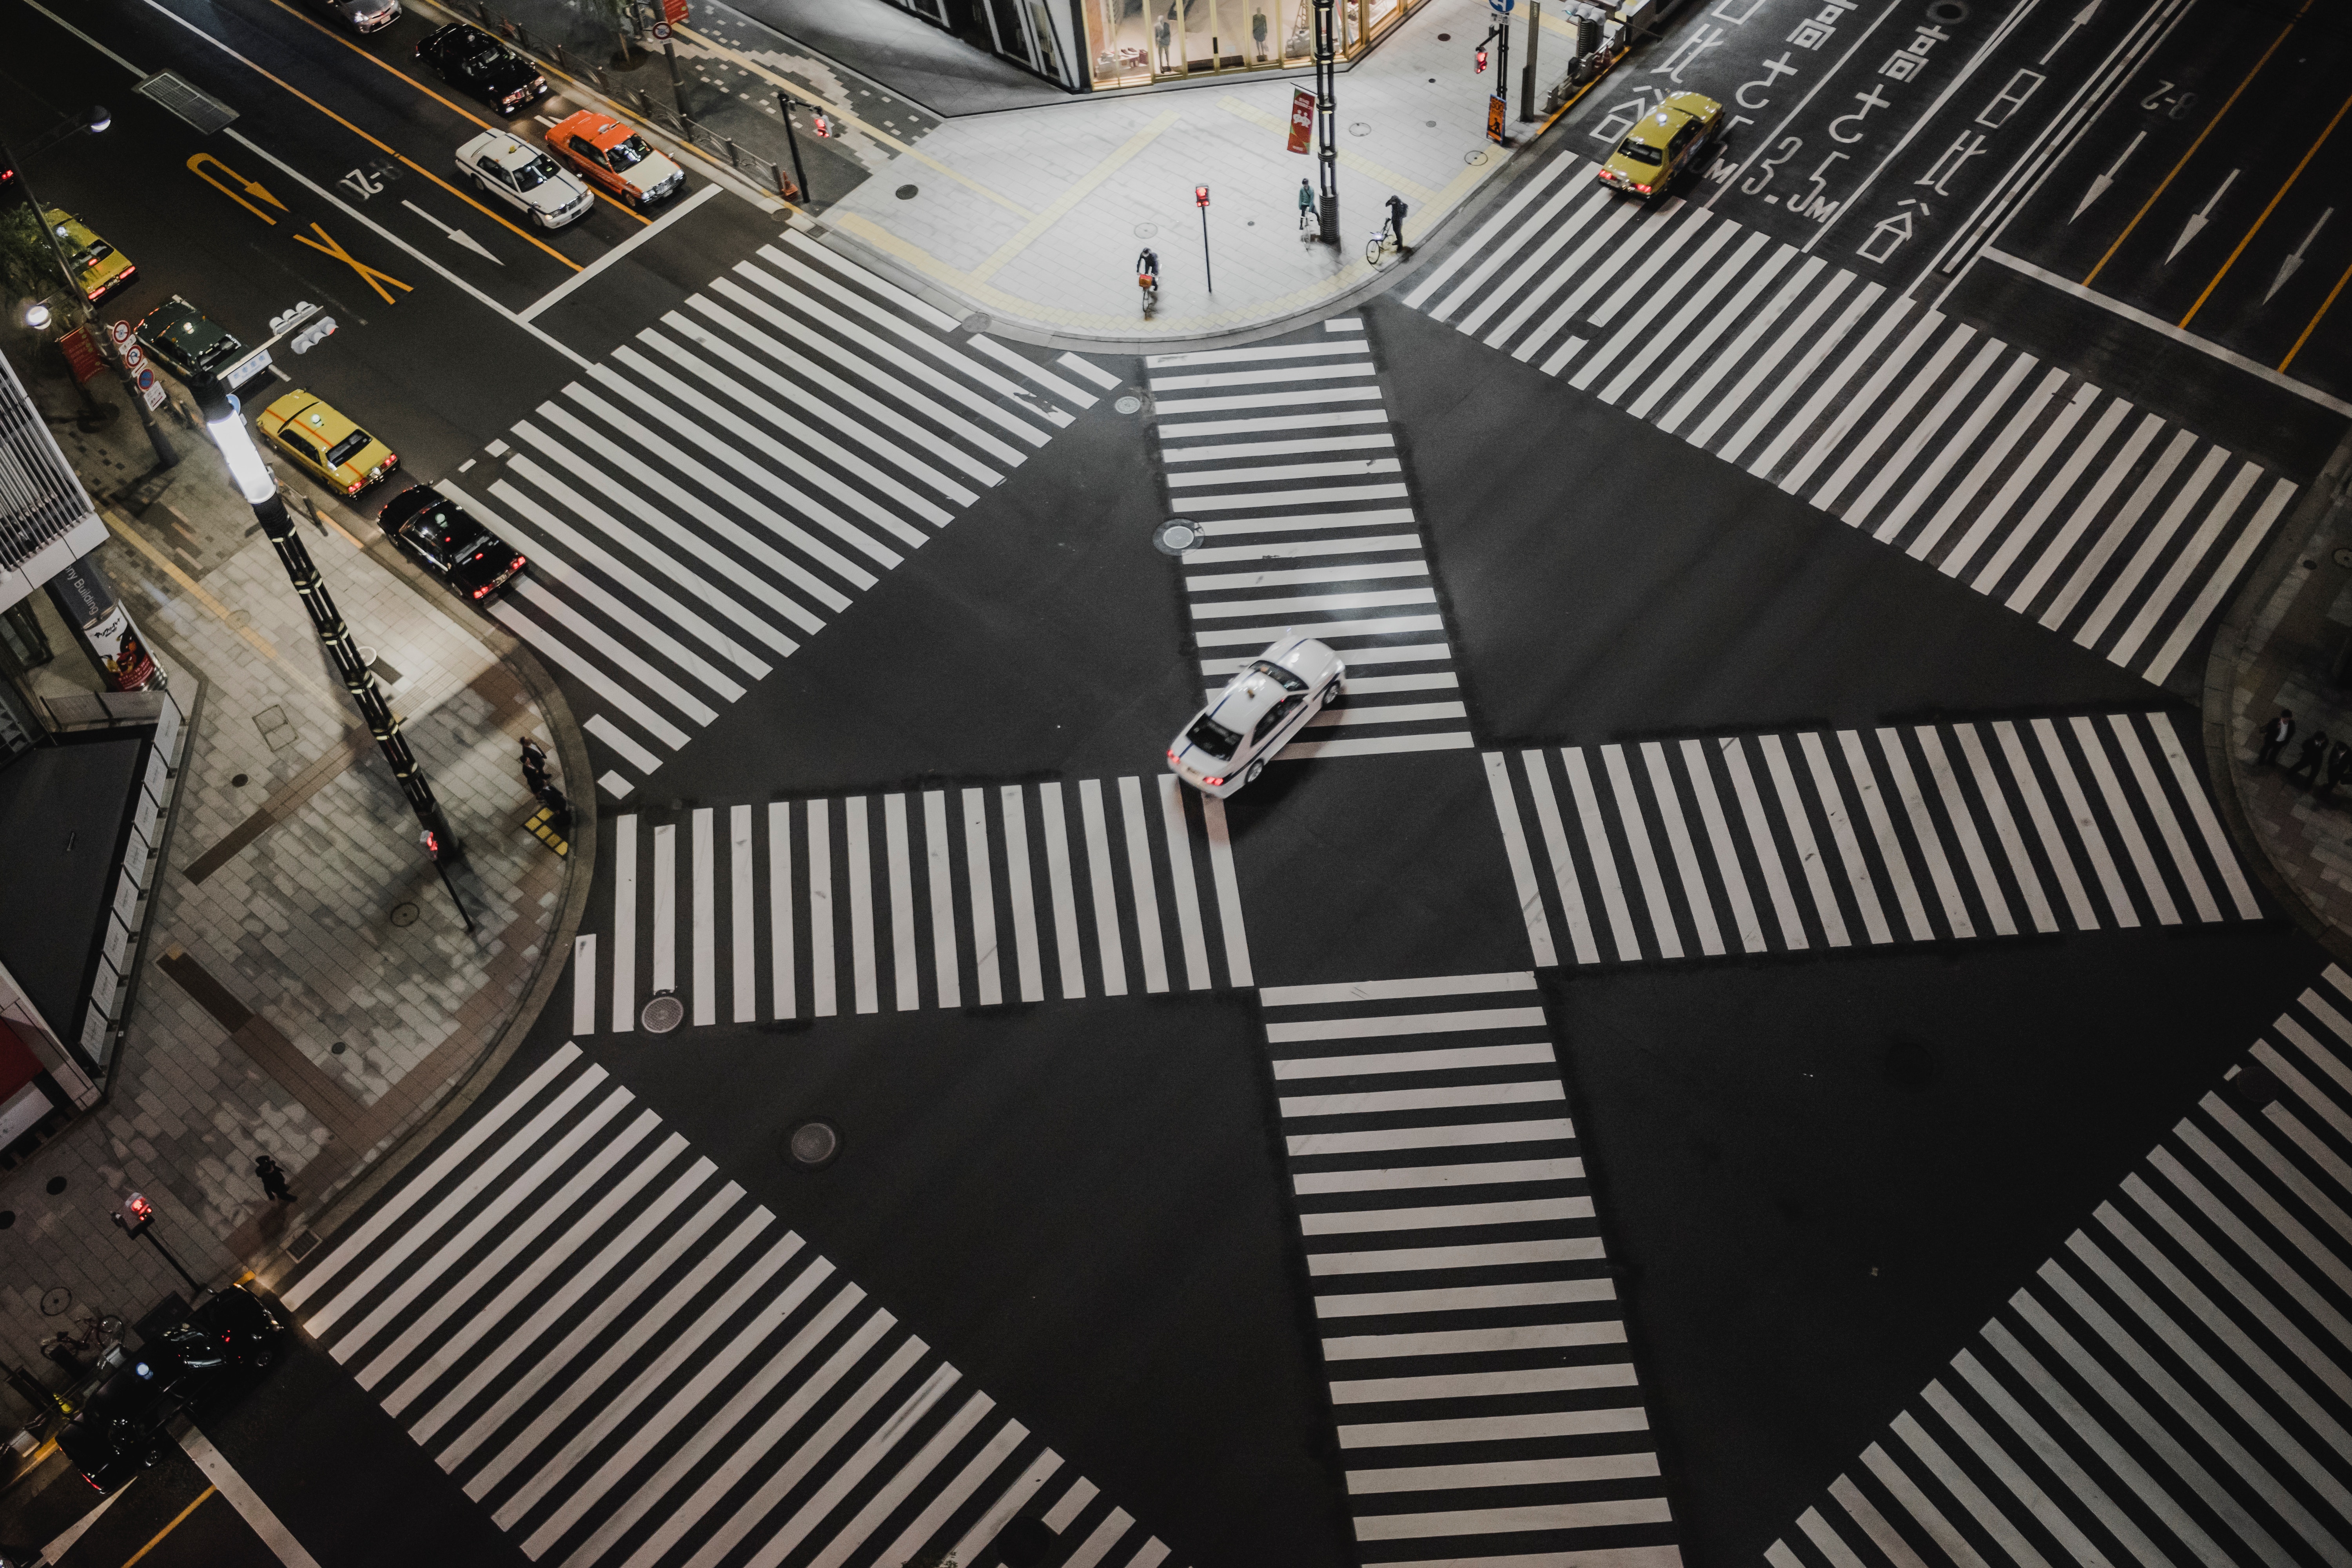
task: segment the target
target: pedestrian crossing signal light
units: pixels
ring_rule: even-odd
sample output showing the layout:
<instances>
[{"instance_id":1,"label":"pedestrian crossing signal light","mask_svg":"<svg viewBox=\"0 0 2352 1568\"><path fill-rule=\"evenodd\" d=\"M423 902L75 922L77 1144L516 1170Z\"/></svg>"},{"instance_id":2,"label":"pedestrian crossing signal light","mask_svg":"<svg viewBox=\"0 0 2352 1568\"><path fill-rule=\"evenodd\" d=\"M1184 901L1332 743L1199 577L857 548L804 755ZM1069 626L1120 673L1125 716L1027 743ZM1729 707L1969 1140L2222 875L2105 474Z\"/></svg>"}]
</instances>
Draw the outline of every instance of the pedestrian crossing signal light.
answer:
<instances>
[{"instance_id":1,"label":"pedestrian crossing signal light","mask_svg":"<svg viewBox=\"0 0 2352 1568\"><path fill-rule=\"evenodd\" d=\"M135 1236L154 1218L153 1204L141 1194L134 1192L127 1196L119 1206L114 1216L117 1224L129 1233Z\"/></svg>"},{"instance_id":2,"label":"pedestrian crossing signal light","mask_svg":"<svg viewBox=\"0 0 2352 1568\"><path fill-rule=\"evenodd\" d=\"M1482 73L1486 69L1488 62L1488 50L1481 45L1475 51L1475 72Z\"/></svg>"},{"instance_id":3,"label":"pedestrian crossing signal light","mask_svg":"<svg viewBox=\"0 0 2352 1568\"><path fill-rule=\"evenodd\" d=\"M421 831L419 837L421 844L427 854L429 859L437 864L443 859L445 852L442 838L435 830L427 828Z\"/></svg>"},{"instance_id":4,"label":"pedestrian crossing signal light","mask_svg":"<svg viewBox=\"0 0 2352 1568\"><path fill-rule=\"evenodd\" d=\"M1194 186L1194 198L1197 205L1205 208L1210 205L1210 189L1206 184Z\"/></svg>"},{"instance_id":5,"label":"pedestrian crossing signal light","mask_svg":"<svg viewBox=\"0 0 2352 1568\"><path fill-rule=\"evenodd\" d=\"M823 138L829 138L833 136L834 131L827 117L822 110L813 112L813 128L816 135Z\"/></svg>"}]
</instances>

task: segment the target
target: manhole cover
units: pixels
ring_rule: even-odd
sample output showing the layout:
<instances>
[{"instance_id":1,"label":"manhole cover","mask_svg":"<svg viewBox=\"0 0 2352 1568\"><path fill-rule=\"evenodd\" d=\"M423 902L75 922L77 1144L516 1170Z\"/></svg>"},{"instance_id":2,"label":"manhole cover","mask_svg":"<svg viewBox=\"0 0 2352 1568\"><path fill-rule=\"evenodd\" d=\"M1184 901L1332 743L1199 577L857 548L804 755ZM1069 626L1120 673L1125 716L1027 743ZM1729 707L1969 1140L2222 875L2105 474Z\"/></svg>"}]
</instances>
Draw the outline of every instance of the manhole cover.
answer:
<instances>
[{"instance_id":1,"label":"manhole cover","mask_svg":"<svg viewBox=\"0 0 2352 1568\"><path fill-rule=\"evenodd\" d=\"M331 1045L331 1054L338 1056L345 1053L348 1047L346 1042L339 1040Z\"/></svg>"},{"instance_id":2,"label":"manhole cover","mask_svg":"<svg viewBox=\"0 0 2352 1568\"><path fill-rule=\"evenodd\" d=\"M665 994L652 997L641 1011L641 1023L647 1032L657 1034L671 1032L682 1023L685 1014L684 1005L676 996Z\"/></svg>"},{"instance_id":3,"label":"manhole cover","mask_svg":"<svg viewBox=\"0 0 2352 1568\"><path fill-rule=\"evenodd\" d=\"M894 193L898 199L908 200L915 198L919 194L919 186L909 184L898 187Z\"/></svg>"},{"instance_id":4,"label":"manhole cover","mask_svg":"<svg viewBox=\"0 0 2352 1568\"><path fill-rule=\"evenodd\" d=\"M1171 519L1159 527L1154 535L1155 546L1167 554L1179 555L1195 547L1202 542L1202 531L1200 525L1188 520Z\"/></svg>"},{"instance_id":5,"label":"manhole cover","mask_svg":"<svg viewBox=\"0 0 2352 1568\"><path fill-rule=\"evenodd\" d=\"M1149 239L1157 236L1158 228L1156 224L1146 222L1135 226L1133 232L1137 238Z\"/></svg>"},{"instance_id":6,"label":"manhole cover","mask_svg":"<svg viewBox=\"0 0 2352 1568\"><path fill-rule=\"evenodd\" d=\"M1483 165L1489 161L1489 154L1484 150L1475 150L1465 154L1465 164L1475 166Z\"/></svg>"},{"instance_id":7,"label":"manhole cover","mask_svg":"<svg viewBox=\"0 0 2352 1568\"><path fill-rule=\"evenodd\" d=\"M1970 14L1969 6L1961 0L1937 0L1927 7L1927 14L1931 20L1948 25L1956 24L1967 20Z\"/></svg>"},{"instance_id":8,"label":"manhole cover","mask_svg":"<svg viewBox=\"0 0 2352 1568\"><path fill-rule=\"evenodd\" d=\"M1442 42L1447 42L1451 41L1451 33L1441 33L1437 35L1437 41Z\"/></svg>"},{"instance_id":9,"label":"manhole cover","mask_svg":"<svg viewBox=\"0 0 2352 1568\"><path fill-rule=\"evenodd\" d=\"M61 1316L71 1304L72 1298L69 1290L62 1287L54 1287L46 1291L40 1300L40 1310L45 1316Z\"/></svg>"},{"instance_id":10,"label":"manhole cover","mask_svg":"<svg viewBox=\"0 0 2352 1568\"><path fill-rule=\"evenodd\" d=\"M50 1177L46 1184L45 1190L51 1196L61 1194L68 1187L68 1179L62 1175Z\"/></svg>"},{"instance_id":11,"label":"manhole cover","mask_svg":"<svg viewBox=\"0 0 2352 1568\"><path fill-rule=\"evenodd\" d=\"M1116 411L1123 415L1131 415L1140 411L1142 405L1140 398L1133 395L1126 395L1118 399L1115 404Z\"/></svg>"},{"instance_id":12,"label":"manhole cover","mask_svg":"<svg viewBox=\"0 0 2352 1568\"><path fill-rule=\"evenodd\" d=\"M1429 120L1424 121L1425 128L1434 128L1437 122L1433 120Z\"/></svg>"},{"instance_id":13,"label":"manhole cover","mask_svg":"<svg viewBox=\"0 0 2352 1568\"><path fill-rule=\"evenodd\" d=\"M390 915L390 923L395 927L404 927L414 924L418 918L418 908L415 903L404 902L394 907Z\"/></svg>"},{"instance_id":14,"label":"manhole cover","mask_svg":"<svg viewBox=\"0 0 2352 1568\"><path fill-rule=\"evenodd\" d=\"M1372 129L1370 122L1350 122L1348 128L1349 135L1360 137L1369 136Z\"/></svg>"},{"instance_id":15,"label":"manhole cover","mask_svg":"<svg viewBox=\"0 0 2352 1568\"><path fill-rule=\"evenodd\" d=\"M794 1128L786 1138L786 1152L792 1163L804 1169L819 1169L830 1163L839 1153L841 1141L837 1130L829 1122L820 1120L812 1120Z\"/></svg>"},{"instance_id":16,"label":"manhole cover","mask_svg":"<svg viewBox=\"0 0 2352 1568\"><path fill-rule=\"evenodd\" d=\"M975 312L963 320L961 329L969 333L975 335L987 332L992 327L992 319L986 314Z\"/></svg>"},{"instance_id":17,"label":"manhole cover","mask_svg":"<svg viewBox=\"0 0 2352 1568\"><path fill-rule=\"evenodd\" d=\"M231 784L235 787L244 787L248 782L248 775L244 773L239 773L232 776Z\"/></svg>"},{"instance_id":18,"label":"manhole cover","mask_svg":"<svg viewBox=\"0 0 2352 1568\"><path fill-rule=\"evenodd\" d=\"M2333 552L2332 558L2336 565L2352 569L2352 548L2338 548Z\"/></svg>"},{"instance_id":19,"label":"manhole cover","mask_svg":"<svg viewBox=\"0 0 2352 1568\"><path fill-rule=\"evenodd\" d=\"M5 1229L12 1227L16 1221L16 1212L12 1210L0 1210L0 1229Z\"/></svg>"}]
</instances>

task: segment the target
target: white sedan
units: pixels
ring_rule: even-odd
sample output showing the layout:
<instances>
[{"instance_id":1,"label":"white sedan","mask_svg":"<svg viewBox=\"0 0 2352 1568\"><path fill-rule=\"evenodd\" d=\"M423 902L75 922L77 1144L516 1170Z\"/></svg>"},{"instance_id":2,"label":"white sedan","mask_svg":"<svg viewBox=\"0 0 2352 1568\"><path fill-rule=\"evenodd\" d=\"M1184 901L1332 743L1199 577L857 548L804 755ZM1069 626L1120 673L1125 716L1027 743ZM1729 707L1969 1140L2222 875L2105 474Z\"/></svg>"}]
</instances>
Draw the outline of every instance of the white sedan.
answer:
<instances>
[{"instance_id":1,"label":"white sedan","mask_svg":"<svg viewBox=\"0 0 2352 1568\"><path fill-rule=\"evenodd\" d=\"M1243 668L1181 731L1166 752L1170 767L1183 781L1209 795L1224 798L1258 777L1267 762L1320 710L1341 697L1346 666L1339 657L1319 639L1291 636L1273 644Z\"/></svg>"},{"instance_id":2,"label":"white sedan","mask_svg":"<svg viewBox=\"0 0 2352 1568\"><path fill-rule=\"evenodd\" d=\"M563 169L542 150L527 145L503 132L488 132L467 142L457 150L457 165L485 194L495 196L544 228L554 229L584 216L594 201L587 186L575 175Z\"/></svg>"}]
</instances>

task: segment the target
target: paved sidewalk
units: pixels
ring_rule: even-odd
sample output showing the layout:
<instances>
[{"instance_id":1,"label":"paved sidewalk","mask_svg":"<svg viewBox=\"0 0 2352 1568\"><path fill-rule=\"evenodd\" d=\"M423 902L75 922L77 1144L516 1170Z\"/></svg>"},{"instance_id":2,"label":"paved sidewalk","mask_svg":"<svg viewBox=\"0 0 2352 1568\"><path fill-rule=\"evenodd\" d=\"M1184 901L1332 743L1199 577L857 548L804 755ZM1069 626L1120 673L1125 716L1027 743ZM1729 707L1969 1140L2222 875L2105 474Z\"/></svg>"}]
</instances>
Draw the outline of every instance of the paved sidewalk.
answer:
<instances>
[{"instance_id":1,"label":"paved sidewalk","mask_svg":"<svg viewBox=\"0 0 2352 1568\"><path fill-rule=\"evenodd\" d=\"M2273 545L2216 633L2207 673L2204 704L2209 755L2221 801L2236 837L2261 848L2255 869L2340 963L2352 963L2352 787L2339 791L2332 804L2323 804L2284 771L2305 739L2316 731L2352 742L2352 437L2348 437L2302 497ZM2263 729L2283 706L2293 710L2298 729L2277 766L2257 764Z\"/></svg>"},{"instance_id":2,"label":"paved sidewalk","mask_svg":"<svg viewBox=\"0 0 2352 1568\"><path fill-rule=\"evenodd\" d=\"M1 1177L0 1354L42 1373L43 1294L63 1286L78 1306L136 1319L181 1283L152 1248L116 1231L108 1215L129 1188L157 1201L159 1235L201 1280L222 1281L271 1254L365 1180L377 1162L534 1018L585 898L586 850L564 859L523 829L536 808L517 770L518 735L536 736L587 806L586 759L545 676L491 625L468 615L391 552L370 519L312 491L327 526L300 530L358 642L373 649L386 693L470 858L457 879L478 929L470 937L417 842L415 820L327 660L277 556L201 432L172 428L185 459L159 490L137 422L126 416L95 437L55 426L116 536L100 553L186 708L198 708L167 865L152 870L147 963L108 1100ZM94 688L97 680L61 625L49 626L58 658L37 674L38 685ZM264 1203L252 1164L264 1151L287 1167L298 1203ZM27 380L45 408L71 406L62 378Z\"/></svg>"}]
</instances>

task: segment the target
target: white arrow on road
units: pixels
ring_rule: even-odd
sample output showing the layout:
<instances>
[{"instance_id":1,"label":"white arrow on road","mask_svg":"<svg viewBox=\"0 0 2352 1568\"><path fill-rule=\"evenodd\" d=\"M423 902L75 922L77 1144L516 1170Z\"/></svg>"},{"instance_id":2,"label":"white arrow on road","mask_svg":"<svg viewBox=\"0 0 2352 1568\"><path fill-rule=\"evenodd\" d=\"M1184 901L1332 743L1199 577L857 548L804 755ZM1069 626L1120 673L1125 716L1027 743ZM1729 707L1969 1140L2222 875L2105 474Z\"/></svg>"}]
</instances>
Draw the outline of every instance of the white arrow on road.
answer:
<instances>
[{"instance_id":1,"label":"white arrow on road","mask_svg":"<svg viewBox=\"0 0 2352 1568\"><path fill-rule=\"evenodd\" d=\"M2073 222L2115 183L2115 177L2125 163L2148 133L2143 131L2137 134L2109 169L2105 173L2095 176L2086 194L2078 204L2069 220Z\"/></svg>"},{"instance_id":2,"label":"white arrow on road","mask_svg":"<svg viewBox=\"0 0 2352 1568\"><path fill-rule=\"evenodd\" d=\"M2099 0L2088 0L2080 12L2071 18L2065 31L2037 61L2037 65L2046 65L2058 50L2068 42L2075 32L2090 23L2097 11Z\"/></svg>"},{"instance_id":3,"label":"white arrow on road","mask_svg":"<svg viewBox=\"0 0 2352 1568\"><path fill-rule=\"evenodd\" d=\"M503 262L472 237L457 228L446 225L411 201L404 199L403 205L450 238L496 264L503 266Z\"/></svg>"},{"instance_id":4,"label":"white arrow on road","mask_svg":"<svg viewBox=\"0 0 2352 1568\"><path fill-rule=\"evenodd\" d=\"M2282 262L2273 283L2263 298L2263 303L2266 304L2289 279L2303 263L2305 253L2332 213L2333 207L2324 210L2294 252Z\"/></svg>"},{"instance_id":5,"label":"white arrow on road","mask_svg":"<svg viewBox=\"0 0 2352 1568\"><path fill-rule=\"evenodd\" d=\"M2180 236L2168 253L2165 261L2168 265L2180 251L2210 221L2210 215L2242 171L2233 168L2205 205L2189 218Z\"/></svg>"}]
</instances>

